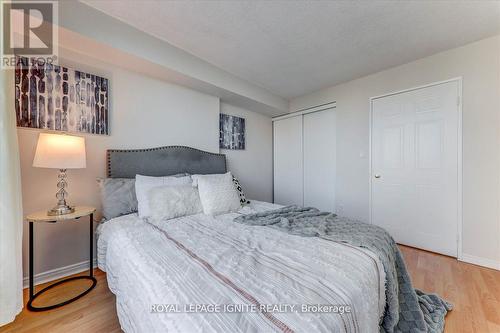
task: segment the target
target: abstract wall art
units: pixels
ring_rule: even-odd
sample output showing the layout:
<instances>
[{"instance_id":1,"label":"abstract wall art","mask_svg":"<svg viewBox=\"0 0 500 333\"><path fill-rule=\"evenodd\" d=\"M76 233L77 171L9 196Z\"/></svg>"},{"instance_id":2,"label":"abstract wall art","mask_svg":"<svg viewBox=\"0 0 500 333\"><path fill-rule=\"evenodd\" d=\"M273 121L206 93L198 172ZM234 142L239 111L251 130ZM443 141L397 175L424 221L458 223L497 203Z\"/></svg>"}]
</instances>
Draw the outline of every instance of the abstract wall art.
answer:
<instances>
[{"instance_id":1,"label":"abstract wall art","mask_svg":"<svg viewBox=\"0 0 500 333\"><path fill-rule=\"evenodd\" d=\"M219 127L220 131L219 136L219 147L223 149L230 149L241 150L245 149L245 119L239 117L223 114L221 112L220 116Z\"/></svg>"},{"instance_id":2,"label":"abstract wall art","mask_svg":"<svg viewBox=\"0 0 500 333\"><path fill-rule=\"evenodd\" d=\"M109 135L109 79L100 76L66 67L44 63L34 62L27 58L18 57L15 72L15 107L17 126L22 127L72 132Z\"/></svg>"}]
</instances>

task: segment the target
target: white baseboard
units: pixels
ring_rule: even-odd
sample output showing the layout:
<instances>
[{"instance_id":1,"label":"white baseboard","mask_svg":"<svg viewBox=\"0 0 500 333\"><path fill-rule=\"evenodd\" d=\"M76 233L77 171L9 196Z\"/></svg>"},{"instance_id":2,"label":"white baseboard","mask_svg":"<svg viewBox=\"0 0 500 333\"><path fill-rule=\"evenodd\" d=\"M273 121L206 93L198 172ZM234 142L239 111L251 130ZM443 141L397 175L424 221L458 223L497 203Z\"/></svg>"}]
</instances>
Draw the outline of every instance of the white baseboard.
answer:
<instances>
[{"instance_id":1,"label":"white baseboard","mask_svg":"<svg viewBox=\"0 0 500 333\"><path fill-rule=\"evenodd\" d=\"M34 285L38 285L75 274L85 271L89 269L89 260L70 265L39 273L34 276ZM23 288L29 288L29 276L23 277ZM97 266L97 259L94 259L94 268L98 267Z\"/></svg>"},{"instance_id":2,"label":"white baseboard","mask_svg":"<svg viewBox=\"0 0 500 333\"><path fill-rule=\"evenodd\" d=\"M462 254L462 257L458 260L465 262L481 266L498 270L500 270L500 262L495 260L484 258L466 254Z\"/></svg>"}]
</instances>

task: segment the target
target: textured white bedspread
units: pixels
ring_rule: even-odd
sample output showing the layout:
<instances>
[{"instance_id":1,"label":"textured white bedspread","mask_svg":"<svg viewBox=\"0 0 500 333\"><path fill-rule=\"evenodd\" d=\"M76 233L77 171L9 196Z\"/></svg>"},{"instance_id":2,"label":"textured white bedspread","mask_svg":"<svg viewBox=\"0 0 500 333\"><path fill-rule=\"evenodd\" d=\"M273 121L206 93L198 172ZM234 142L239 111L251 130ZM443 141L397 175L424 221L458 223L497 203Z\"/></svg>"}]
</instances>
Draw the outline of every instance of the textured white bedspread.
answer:
<instances>
[{"instance_id":1,"label":"textured white bedspread","mask_svg":"<svg viewBox=\"0 0 500 333\"><path fill-rule=\"evenodd\" d=\"M126 332L248 332L379 332L379 318L384 312L385 301L383 268L371 252L318 238L294 236L265 227L253 227L231 222L237 213L212 217L201 214L164 221L151 226L133 214L113 219L99 226L98 251L98 267L107 272L108 286L117 297L117 311L122 329ZM346 305L352 308L350 313L319 313L303 312L303 305ZM267 203L255 201L238 212L245 214L281 207ZM260 311L235 313L223 312L224 305L254 305L243 309ZM260 307L281 304L281 309ZM208 305L203 309L195 309L195 305ZM163 312L152 312L153 307Z\"/></svg>"}]
</instances>

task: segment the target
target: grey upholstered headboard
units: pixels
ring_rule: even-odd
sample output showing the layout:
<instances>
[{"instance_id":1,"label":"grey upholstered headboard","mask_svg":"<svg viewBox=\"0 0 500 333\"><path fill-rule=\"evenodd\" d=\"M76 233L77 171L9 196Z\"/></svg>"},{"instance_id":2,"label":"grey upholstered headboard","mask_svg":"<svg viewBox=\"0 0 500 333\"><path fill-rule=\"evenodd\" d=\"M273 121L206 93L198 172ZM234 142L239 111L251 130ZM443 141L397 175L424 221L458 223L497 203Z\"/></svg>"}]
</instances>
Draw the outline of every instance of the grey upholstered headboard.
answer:
<instances>
[{"instance_id":1,"label":"grey upholstered headboard","mask_svg":"<svg viewBox=\"0 0 500 333\"><path fill-rule=\"evenodd\" d=\"M226 172L226 159L224 154L220 154L212 153L185 146L168 146L156 148L129 150L107 150L107 176L110 178L135 178L136 174L151 176L167 176L180 173L201 174L214 174Z\"/></svg>"}]
</instances>

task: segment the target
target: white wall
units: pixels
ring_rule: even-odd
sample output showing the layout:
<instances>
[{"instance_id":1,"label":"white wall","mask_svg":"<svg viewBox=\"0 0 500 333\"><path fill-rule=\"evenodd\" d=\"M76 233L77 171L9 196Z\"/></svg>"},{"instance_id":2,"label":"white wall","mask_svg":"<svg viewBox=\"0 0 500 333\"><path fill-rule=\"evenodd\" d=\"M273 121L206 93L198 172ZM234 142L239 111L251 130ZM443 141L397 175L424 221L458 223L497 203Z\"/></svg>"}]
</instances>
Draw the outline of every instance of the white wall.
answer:
<instances>
[{"instance_id":1,"label":"white wall","mask_svg":"<svg viewBox=\"0 0 500 333\"><path fill-rule=\"evenodd\" d=\"M294 99L289 103L291 111L332 101L337 101L337 208L343 215L368 221L369 175L368 155L369 151L369 97L461 76L463 77L463 250L466 259L500 268L500 218L499 214L500 192L500 49L500 36L496 36L419 60Z\"/></svg>"},{"instance_id":2,"label":"white wall","mask_svg":"<svg viewBox=\"0 0 500 333\"><path fill-rule=\"evenodd\" d=\"M221 113L238 116L245 118L246 134L246 150L233 150L221 149L221 153L226 154L228 161L228 169L239 179L247 198L271 202L272 200L272 122L270 117L221 102Z\"/></svg>"},{"instance_id":3,"label":"white wall","mask_svg":"<svg viewBox=\"0 0 500 333\"><path fill-rule=\"evenodd\" d=\"M219 98L211 96L121 69L75 53L65 52L62 64L104 75L110 79L111 119L111 136L85 135L87 148L87 169L68 170L69 186L69 204L100 206L100 199L95 177L105 177L105 151L109 148L143 148L170 145L185 145L214 152L219 152L218 142ZM35 226L35 273L41 272L88 260L88 223L82 220L55 224L40 224ZM18 129L21 162L24 215L52 207L55 203L57 170L35 168L31 167L39 130ZM24 230L24 276L28 275L28 249L27 245L28 231L26 222Z\"/></svg>"}]
</instances>

